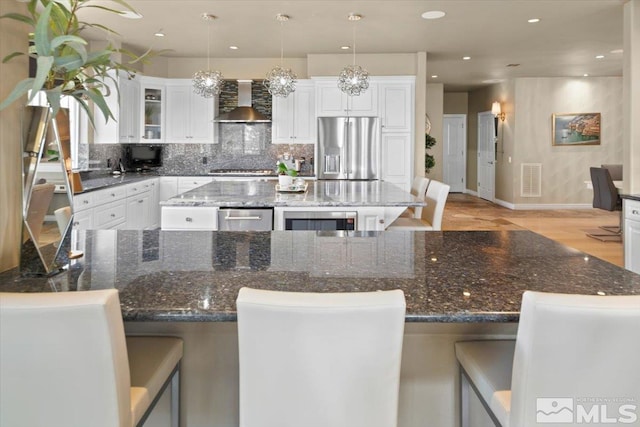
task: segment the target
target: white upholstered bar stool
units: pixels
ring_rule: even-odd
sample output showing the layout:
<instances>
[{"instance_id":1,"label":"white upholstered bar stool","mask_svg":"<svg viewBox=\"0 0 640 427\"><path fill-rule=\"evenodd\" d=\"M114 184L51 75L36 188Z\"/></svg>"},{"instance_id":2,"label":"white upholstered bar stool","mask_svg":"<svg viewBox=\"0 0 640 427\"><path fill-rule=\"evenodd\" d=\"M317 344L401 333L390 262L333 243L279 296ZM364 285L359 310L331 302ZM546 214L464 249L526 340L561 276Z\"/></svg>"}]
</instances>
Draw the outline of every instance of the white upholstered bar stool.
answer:
<instances>
[{"instance_id":1,"label":"white upholstered bar stool","mask_svg":"<svg viewBox=\"0 0 640 427\"><path fill-rule=\"evenodd\" d=\"M443 214L450 187L451 186L435 180L431 180L426 191L425 201L427 205L421 209L421 213L420 218L413 218L399 217L385 230L389 231L440 231L441 229Z\"/></svg>"},{"instance_id":2,"label":"white upholstered bar stool","mask_svg":"<svg viewBox=\"0 0 640 427\"><path fill-rule=\"evenodd\" d=\"M461 391L462 427L473 426L467 412L470 393L475 392L497 427L537 427L543 423L578 423L580 398L635 399L636 406L640 400L640 369L638 359L640 352L640 296L597 296L542 293L528 291L524 293L516 341L490 341L460 342L455 344L456 355L461 368ZM608 417L627 417L612 406L608 408ZM584 410L591 411L592 402L587 402ZM640 417L640 405L634 413Z\"/></svg>"},{"instance_id":3,"label":"white upholstered bar stool","mask_svg":"<svg viewBox=\"0 0 640 427\"><path fill-rule=\"evenodd\" d=\"M411 185L410 194L421 199L424 199L431 179L424 177L415 177ZM408 207L399 217L416 218L420 218L422 213L422 209L421 205L416 207Z\"/></svg>"},{"instance_id":4,"label":"white upholstered bar stool","mask_svg":"<svg viewBox=\"0 0 640 427\"><path fill-rule=\"evenodd\" d=\"M178 426L179 368L183 350L182 339L167 337L125 337L117 289L105 290L52 293L0 293L0 426L15 427L120 427L141 426L165 388L172 385L172 426Z\"/></svg>"},{"instance_id":5,"label":"white upholstered bar stool","mask_svg":"<svg viewBox=\"0 0 640 427\"><path fill-rule=\"evenodd\" d=\"M397 425L399 382L405 314L404 294L401 290L355 293L305 293L270 291L241 288L237 300L240 380L240 427L393 427Z\"/></svg>"}]
</instances>

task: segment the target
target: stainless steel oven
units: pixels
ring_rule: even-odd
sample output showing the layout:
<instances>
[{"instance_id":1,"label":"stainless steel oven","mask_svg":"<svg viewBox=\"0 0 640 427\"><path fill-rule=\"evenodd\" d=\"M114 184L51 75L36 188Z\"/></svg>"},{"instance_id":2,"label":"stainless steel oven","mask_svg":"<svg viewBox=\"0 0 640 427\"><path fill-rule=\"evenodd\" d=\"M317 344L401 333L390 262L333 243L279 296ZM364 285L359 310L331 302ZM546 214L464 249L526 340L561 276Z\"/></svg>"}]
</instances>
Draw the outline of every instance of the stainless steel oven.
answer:
<instances>
[{"instance_id":1,"label":"stainless steel oven","mask_svg":"<svg viewBox=\"0 0 640 427\"><path fill-rule=\"evenodd\" d=\"M357 212L353 211L313 211L309 212L303 211L285 211L283 214L285 230L326 230L330 231L341 230L349 231L357 229Z\"/></svg>"}]
</instances>

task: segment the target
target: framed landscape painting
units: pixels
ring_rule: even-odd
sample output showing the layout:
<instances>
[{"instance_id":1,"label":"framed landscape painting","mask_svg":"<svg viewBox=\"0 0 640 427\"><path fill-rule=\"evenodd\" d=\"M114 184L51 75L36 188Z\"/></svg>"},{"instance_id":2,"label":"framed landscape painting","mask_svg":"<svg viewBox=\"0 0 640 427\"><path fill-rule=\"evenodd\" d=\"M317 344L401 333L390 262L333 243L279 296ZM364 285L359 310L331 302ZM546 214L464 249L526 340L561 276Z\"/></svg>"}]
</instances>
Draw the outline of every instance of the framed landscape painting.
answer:
<instances>
[{"instance_id":1,"label":"framed landscape painting","mask_svg":"<svg viewBox=\"0 0 640 427\"><path fill-rule=\"evenodd\" d=\"M589 145L600 145L600 129L601 113L572 113L568 114L552 114L552 146L558 146Z\"/></svg>"}]
</instances>

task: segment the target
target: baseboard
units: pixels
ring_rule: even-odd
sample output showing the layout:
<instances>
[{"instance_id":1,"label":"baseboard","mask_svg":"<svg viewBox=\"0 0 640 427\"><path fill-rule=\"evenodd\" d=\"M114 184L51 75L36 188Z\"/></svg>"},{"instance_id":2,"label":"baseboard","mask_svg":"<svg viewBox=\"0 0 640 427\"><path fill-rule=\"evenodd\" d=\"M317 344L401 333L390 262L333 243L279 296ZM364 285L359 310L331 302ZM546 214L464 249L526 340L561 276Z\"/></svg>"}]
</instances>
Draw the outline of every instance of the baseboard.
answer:
<instances>
[{"instance_id":1,"label":"baseboard","mask_svg":"<svg viewBox=\"0 0 640 427\"><path fill-rule=\"evenodd\" d=\"M477 191L474 191L469 189L466 189L462 192L465 194L467 194L478 197Z\"/></svg>"},{"instance_id":2,"label":"baseboard","mask_svg":"<svg viewBox=\"0 0 640 427\"><path fill-rule=\"evenodd\" d=\"M499 199L495 199L494 202L494 203L506 208L513 210L516 210L516 205L513 204Z\"/></svg>"},{"instance_id":3,"label":"baseboard","mask_svg":"<svg viewBox=\"0 0 640 427\"><path fill-rule=\"evenodd\" d=\"M574 210L585 209L592 209L592 204L515 204L513 210L549 210L570 209Z\"/></svg>"}]
</instances>

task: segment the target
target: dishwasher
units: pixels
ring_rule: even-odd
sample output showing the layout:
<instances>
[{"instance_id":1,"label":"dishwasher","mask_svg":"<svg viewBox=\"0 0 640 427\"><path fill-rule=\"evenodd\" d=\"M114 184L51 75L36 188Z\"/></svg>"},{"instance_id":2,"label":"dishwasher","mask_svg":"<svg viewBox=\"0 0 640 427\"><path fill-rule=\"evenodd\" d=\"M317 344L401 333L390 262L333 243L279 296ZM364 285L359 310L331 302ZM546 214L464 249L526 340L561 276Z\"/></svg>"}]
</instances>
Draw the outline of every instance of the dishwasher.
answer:
<instances>
[{"instance_id":1,"label":"dishwasher","mask_svg":"<svg viewBox=\"0 0 640 427\"><path fill-rule=\"evenodd\" d=\"M220 208L218 212L218 231L271 231L273 228L273 208L254 209Z\"/></svg>"}]
</instances>

